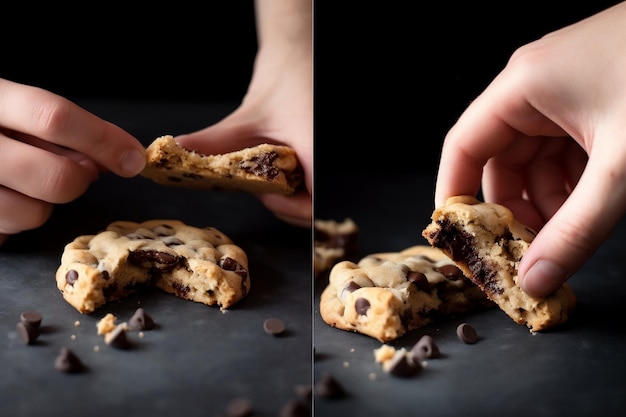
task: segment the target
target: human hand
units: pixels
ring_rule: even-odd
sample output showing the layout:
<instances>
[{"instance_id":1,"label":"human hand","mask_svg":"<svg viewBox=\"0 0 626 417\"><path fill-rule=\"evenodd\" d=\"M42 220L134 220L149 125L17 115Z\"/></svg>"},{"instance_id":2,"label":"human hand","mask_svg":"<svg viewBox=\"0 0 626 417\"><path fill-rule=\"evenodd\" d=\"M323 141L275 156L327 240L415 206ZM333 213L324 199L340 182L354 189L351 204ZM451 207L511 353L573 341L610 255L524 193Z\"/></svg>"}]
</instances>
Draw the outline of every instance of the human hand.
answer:
<instances>
[{"instance_id":1,"label":"human hand","mask_svg":"<svg viewBox=\"0 0 626 417\"><path fill-rule=\"evenodd\" d=\"M41 226L50 217L54 204L68 202L83 194L104 168L124 177L130 177L139 173L145 164L145 150L141 143L120 128L99 118L66 99L45 90L0 79L0 245L11 235Z\"/></svg>"},{"instance_id":2,"label":"human hand","mask_svg":"<svg viewBox=\"0 0 626 417\"><path fill-rule=\"evenodd\" d=\"M462 115L445 137L436 186L435 202L438 207L450 196L465 194L476 195L482 183L483 199L508 206L518 219L539 231L519 266L520 285L529 295L542 296L552 292L578 270L610 234L626 210L626 93L623 87L626 82L626 3L622 3L587 19L552 33L517 50L503 70Z\"/></svg>"},{"instance_id":3,"label":"human hand","mask_svg":"<svg viewBox=\"0 0 626 417\"><path fill-rule=\"evenodd\" d=\"M255 59L253 75L245 96L237 109L219 122L202 130L185 135L179 135L175 139L181 146L206 154L219 154L257 145L264 142L287 145L295 149L304 171L305 190L290 196L263 194L257 195L264 205L278 217L289 223L304 227L312 227L313 132L312 109L312 59L310 2L303 1L293 2L288 0L284 2L257 2L257 19L259 23L259 50Z\"/></svg>"}]
</instances>

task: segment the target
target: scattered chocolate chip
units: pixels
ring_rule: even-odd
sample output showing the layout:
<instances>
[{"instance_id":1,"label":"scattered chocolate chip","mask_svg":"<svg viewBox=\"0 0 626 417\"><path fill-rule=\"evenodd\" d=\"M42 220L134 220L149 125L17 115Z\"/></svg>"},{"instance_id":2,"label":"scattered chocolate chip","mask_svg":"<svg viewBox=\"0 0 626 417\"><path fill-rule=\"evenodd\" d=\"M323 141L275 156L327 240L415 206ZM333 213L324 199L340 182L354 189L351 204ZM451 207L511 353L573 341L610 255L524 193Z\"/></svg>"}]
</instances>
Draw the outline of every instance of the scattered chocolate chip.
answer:
<instances>
[{"instance_id":1,"label":"scattered chocolate chip","mask_svg":"<svg viewBox=\"0 0 626 417\"><path fill-rule=\"evenodd\" d=\"M250 400L246 398L235 398L228 403L226 410L226 415L229 417L249 417L252 413L252 405Z\"/></svg>"},{"instance_id":2,"label":"scattered chocolate chip","mask_svg":"<svg viewBox=\"0 0 626 417\"><path fill-rule=\"evenodd\" d=\"M85 367L80 359L73 351L66 347L62 347L58 355L55 359L54 365L56 370L63 372L70 373L74 373L81 372Z\"/></svg>"},{"instance_id":3,"label":"scattered chocolate chip","mask_svg":"<svg viewBox=\"0 0 626 417\"><path fill-rule=\"evenodd\" d=\"M22 322L18 322L16 325L16 330L17 334L20 339L24 344L29 345L33 343L38 337L40 333L38 328L27 325Z\"/></svg>"},{"instance_id":4,"label":"scattered chocolate chip","mask_svg":"<svg viewBox=\"0 0 626 417\"><path fill-rule=\"evenodd\" d=\"M284 404L279 413L279 417L309 417L311 414L309 408L306 404L299 400L295 399L291 399Z\"/></svg>"},{"instance_id":5,"label":"scattered chocolate chip","mask_svg":"<svg viewBox=\"0 0 626 417\"><path fill-rule=\"evenodd\" d=\"M152 318L142 307L138 307L134 314L130 319L128 323L128 328L131 330L152 330L155 326L154 322Z\"/></svg>"},{"instance_id":6,"label":"scattered chocolate chip","mask_svg":"<svg viewBox=\"0 0 626 417\"><path fill-rule=\"evenodd\" d=\"M39 328L41 324L42 320L42 314L37 311L24 311L20 316L20 322L21 322L30 327Z\"/></svg>"},{"instance_id":7,"label":"scattered chocolate chip","mask_svg":"<svg viewBox=\"0 0 626 417\"><path fill-rule=\"evenodd\" d=\"M326 373L314 384L314 392L316 396L324 398L340 398L345 396L346 392L342 385L330 374Z\"/></svg>"},{"instance_id":8,"label":"scattered chocolate chip","mask_svg":"<svg viewBox=\"0 0 626 417\"><path fill-rule=\"evenodd\" d=\"M411 376L416 374L422 370L422 367L419 361L413 360L412 355L407 354L407 352L403 349L398 350L385 366L385 367L390 374L397 376Z\"/></svg>"},{"instance_id":9,"label":"scattered chocolate chip","mask_svg":"<svg viewBox=\"0 0 626 417\"><path fill-rule=\"evenodd\" d=\"M436 358L440 356L440 352L438 346L434 340L430 335L423 335L413 347L410 352L413 357L417 360L432 358Z\"/></svg>"},{"instance_id":10,"label":"scattered chocolate chip","mask_svg":"<svg viewBox=\"0 0 626 417\"><path fill-rule=\"evenodd\" d=\"M462 323L457 327L456 331L458 338L463 342L467 344L473 344L478 340L478 336L476 331L474 327L467 323Z\"/></svg>"},{"instance_id":11,"label":"scattered chocolate chip","mask_svg":"<svg viewBox=\"0 0 626 417\"><path fill-rule=\"evenodd\" d=\"M355 302L355 308L358 314L362 315L366 315L366 314L370 307L370 303L367 299L363 298L358 298Z\"/></svg>"},{"instance_id":12,"label":"scattered chocolate chip","mask_svg":"<svg viewBox=\"0 0 626 417\"><path fill-rule=\"evenodd\" d=\"M278 318L269 318L264 321L263 326L264 331L269 334L276 336L282 334L285 329L285 325L284 321Z\"/></svg>"},{"instance_id":13,"label":"scattered chocolate chip","mask_svg":"<svg viewBox=\"0 0 626 417\"><path fill-rule=\"evenodd\" d=\"M123 349L130 347L130 343L127 337L125 325L119 324L112 330L105 335L105 342L110 345L116 348Z\"/></svg>"}]
</instances>

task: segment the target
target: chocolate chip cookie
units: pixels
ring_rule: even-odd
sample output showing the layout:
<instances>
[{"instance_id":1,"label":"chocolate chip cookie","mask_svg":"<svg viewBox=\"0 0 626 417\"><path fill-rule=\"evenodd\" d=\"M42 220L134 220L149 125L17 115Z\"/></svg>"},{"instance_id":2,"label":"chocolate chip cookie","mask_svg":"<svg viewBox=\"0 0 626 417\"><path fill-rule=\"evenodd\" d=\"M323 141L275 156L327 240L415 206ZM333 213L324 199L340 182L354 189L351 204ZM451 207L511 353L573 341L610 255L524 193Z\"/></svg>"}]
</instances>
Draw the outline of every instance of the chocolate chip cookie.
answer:
<instances>
[{"instance_id":1,"label":"chocolate chip cookie","mask_svg":"<svg viewBox=\"0 0 626 417\"><path fill-rule=\"evenodd\" d=\"M519 263L535 236L535 232L516 220L511 211L502 205L481 202L472 196L456 196L448 199L444 205L434 210L431 223L424 229L423 235L433 247L440 249L450 257L476 285L508 315L518 324L526 325L531 331L540 331L567 321L576 304L576 298L570 286L564 284L551 295L539 298L529 296L518 286L518 269Z\"/></svg>"},{"instance_id":2,"label":"chocolate chip cookie","mask_svg":"<svg viewBox=\"0 0 626 417\"><path fill-rule=\"evenodd\" d=\"M250 290L247 254L224 234L213 227L200 228L187 225L177 220L161 220L157 219L139 223L128 221L117 221L112 223L103 231L97 234L80 236L65 246L56 275L57 286L66 301L82 313L90 313L103 306L110 301L120 299L147 286L154 286L181 298L220 307L223 311L241 300Z\"/></svg>"},{"instance_id":3,"label":"chocolate chip cookie","mask_svg":"<svg viewBox=\"0 0 626 417\"><path fill-rule=\"evenodd\" d=\"M228 153L216 155L206 155L180 147L171 135L165 135L154 140L146 149L147 163L141 175L161 185L198 189L238 190L254 193L271 193L287 195L293 194L302 182L303 172L294 149L287 146L264 144Z\"/></svg>"},{"instance_id":4,"label":"chocolate chip cookie","mask_svg":"<svg viewBox=\"0 0 626 417\"><path fill-rule=\"evenodd\" d=\"M425 245L419 245L397 252L372 254L355 263L351 261L342 261L334 265L330 272L328 285L322 293L320 301L320 314L325 323L337 328L364 334L383 342L387 342L399 338L407 332L431 323L436 318L447 315L477 311L495 306L480 289L476 287L448 257L440 251Z\"/></svg>"},{"instance_id":5,"label":"chocolate chip cookie","mask_svg":"<svg viewBox=\"0 0 626 417\"><path fill-rule=\"evenodd\" d=\"M331 219L315 219L314 224L314 275L317 276L331 269L336 262L343 260L349 260L356 255L358 248L358 239L359 229L355 222L350 218L346 218L342 221L338 221Z\"/></svg>"}]
</instances>

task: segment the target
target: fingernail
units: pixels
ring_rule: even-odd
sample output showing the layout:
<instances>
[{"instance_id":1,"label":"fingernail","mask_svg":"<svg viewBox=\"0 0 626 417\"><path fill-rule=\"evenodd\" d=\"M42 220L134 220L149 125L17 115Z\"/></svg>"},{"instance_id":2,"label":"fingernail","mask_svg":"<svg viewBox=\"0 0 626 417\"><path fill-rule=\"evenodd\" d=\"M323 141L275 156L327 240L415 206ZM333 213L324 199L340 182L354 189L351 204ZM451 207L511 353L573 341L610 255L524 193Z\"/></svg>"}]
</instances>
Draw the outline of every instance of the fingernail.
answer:
<instances>
[{"instance_id":1,"label":"fingernail","mask_svg":"<svg viewBox=\"0 0 626 417\"><path fill-rule=\"evenodd\" d=\"M551 261L541 259L536 262L520 280L520 286L524 292L531 296L540 297L548 295L554 291L567 280L567 271L562 267Z\"/></svg>"},{"instance_id":2,"label":"fingernail","mask_svg":"<svg viewBox=\"0 0 626 417\"><path fill-rule=\"evenodd\" d=\"M146 163L146 159L145 152L140 151L136 150L131 150L124 153L122 157L120 166L124 174L131 176L139 174L144 168Z\"/></svg>"}]
</instances>

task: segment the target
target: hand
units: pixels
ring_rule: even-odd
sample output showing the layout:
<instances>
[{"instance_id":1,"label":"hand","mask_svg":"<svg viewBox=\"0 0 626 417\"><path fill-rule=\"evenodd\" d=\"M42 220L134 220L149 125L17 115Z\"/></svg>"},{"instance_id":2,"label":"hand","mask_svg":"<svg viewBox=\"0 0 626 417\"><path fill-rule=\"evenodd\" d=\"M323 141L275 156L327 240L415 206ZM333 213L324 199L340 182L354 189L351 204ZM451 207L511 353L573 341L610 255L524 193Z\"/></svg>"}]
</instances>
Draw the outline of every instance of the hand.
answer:
<instances>
[{"instance_id":1,"label":"hand","mask_svg":"<svg viewBox=\"0 0 626 417\"><path fill-rule=\"evenodd\" d=\"M257 145L264 142L288 145L295 149L300 163L304 169L306 190L291 196L264 194L257 195L263 204L279 218L298 226L312 227L312 196L313 144L311 10L311 2L286 0L286 2L257 2L257 16L260 47L256 57L252 79L241 105L232 113L219 122L200 131L175 137L180 146L206 154L219 154Z\"/></svg>"},{"instance_id":2,"label":"hand","mask_svg":"<svg viewBox=\"0 0 626 417\"><path fill-rule=\"evenodd\" d=\"M41 226L50 216L54 204L69 202L84 193L91 182L98 177L100 170L107 169L120 176L129 177L138 174L145 164L145 151L141 143L120 128L95 116L66 99L45 90L0 79L0 245L11 235Z\"/></svg>"},{"instance_id":3,"label":"hand","mask_svg":"<svg viewBox=\"0 0 626 417\"><path fill-rule=\"evenodd\" d=\"M578 270L609 235L626 210L626 91L623 87L626 83L626 3L622 3L587 19L552 33L517 50L504 69L462 115L446 136L442 152L435 196L436 204L441 205L448 196L464 194L477 195L481 184L485 200L500 203L510 208L518 219L540 231L519 265L520 286L530 295L541 296L552 292Z\"/></svg>"}]
</instances>

